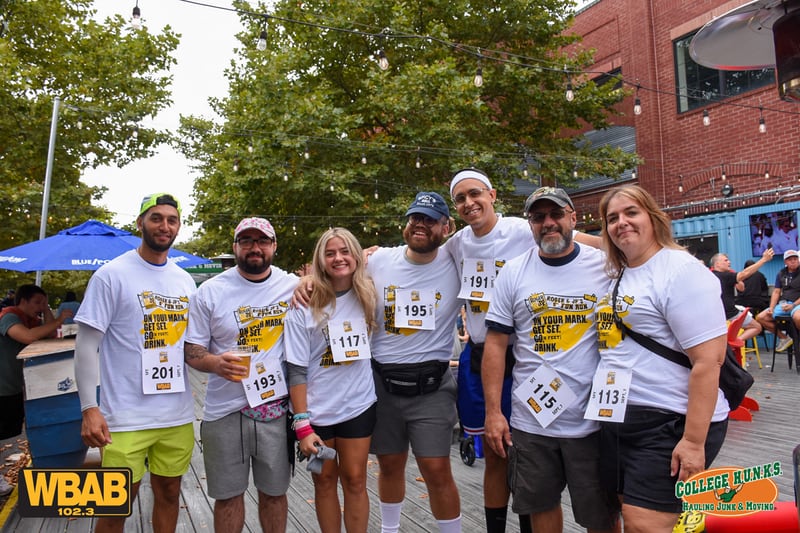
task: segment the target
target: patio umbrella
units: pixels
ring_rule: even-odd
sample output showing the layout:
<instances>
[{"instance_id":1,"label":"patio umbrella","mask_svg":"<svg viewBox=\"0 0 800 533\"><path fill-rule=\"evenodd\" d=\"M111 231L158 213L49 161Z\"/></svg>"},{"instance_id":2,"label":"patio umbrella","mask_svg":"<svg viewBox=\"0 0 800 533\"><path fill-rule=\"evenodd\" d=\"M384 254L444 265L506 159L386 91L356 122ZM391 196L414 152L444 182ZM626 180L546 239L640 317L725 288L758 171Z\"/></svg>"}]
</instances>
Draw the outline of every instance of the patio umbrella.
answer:
<instances>
[{"instance_id":1,"label":"patio umbrella","mask_svg":"<svg viewBox=\"0 0 800 533\"><path fill-rule=\"evenodd\" d=\"M129 232L102 223L96 220L89 220L80 225L60 231L55 235L5 250L0 252L0 268L24 272L59 270L96 270L104 264L129 250L137 248L141 242L141 238L133 235ZM212 262L210 260L171 248L168 255L169 260L184 268Z\"/></svg>"}]
</instances>

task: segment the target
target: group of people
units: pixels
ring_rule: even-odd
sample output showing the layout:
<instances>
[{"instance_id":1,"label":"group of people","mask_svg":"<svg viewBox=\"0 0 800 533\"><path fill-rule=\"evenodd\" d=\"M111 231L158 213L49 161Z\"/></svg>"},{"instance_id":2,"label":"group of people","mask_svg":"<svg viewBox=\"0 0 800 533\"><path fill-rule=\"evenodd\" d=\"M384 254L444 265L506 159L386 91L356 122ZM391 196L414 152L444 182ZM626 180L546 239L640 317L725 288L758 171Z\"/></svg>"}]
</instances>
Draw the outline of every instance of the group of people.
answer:
<instances>
[{"instance_id":1,"label":"group of people","mask_svg":"<svg viewBox=\"0 0 800 533\"><path fill-rule=\"evenodd\" d=\"M436 192L419 192L405 213L404 246L364 249L349 230L331 227L318 238L308 275L301 279L272 264L278 244L275 228L262 217L243 218L232 234L236 266L195 288L190 276L166 258L180 227L180 205L170 193L145 196L136 222L143 244L99 269L90 281L75 320L80 326L76 344L75 368L83 417L82 436L87 445L104 448L103 466L132 468L135 496L146 468L151 474L154 531L175 530L181 477L188 469L194 445L193 402L184 363L209 375L200 435L216 531L242 531L245 495L251 470L258 495L259 521L264 531L285 531L288 511L287 497L296 445L312 472L320 531L367 531L370 504L366 489L367 454L376 454L382 533L399 532L409 447L427 486L432 513L441 532L461 531L460 497L449 463L453 430L460 418L466 431L485 440L484 502L487 532L505 531L509 497L523 531L562 531L561 492L568 487L576 521L591 532L619 531L621 514L626 531L670 532L681 510L673 485L710 466L724 439L728 406L716 383L725 351L725 318L718 279L672 240L670 221L647 192L635 185L611 189L599 204L603 226L601 238L577 232L575 205L563 189L542 186L525 201L524 218L500 216L494 209L497 193L485 172L472 168L456 172L449 187L453 207L466 226L456 233L448 202ZM651 353L625 332L631 329L687 354L693 365L690 370ZM457 381L449 370L457 317L466 302L468 341L460 357ZM98 518L97 531L122 531L125 518ZM340 482L345 501L340 505L337 488Z\"/></svg>"}]
</instances>

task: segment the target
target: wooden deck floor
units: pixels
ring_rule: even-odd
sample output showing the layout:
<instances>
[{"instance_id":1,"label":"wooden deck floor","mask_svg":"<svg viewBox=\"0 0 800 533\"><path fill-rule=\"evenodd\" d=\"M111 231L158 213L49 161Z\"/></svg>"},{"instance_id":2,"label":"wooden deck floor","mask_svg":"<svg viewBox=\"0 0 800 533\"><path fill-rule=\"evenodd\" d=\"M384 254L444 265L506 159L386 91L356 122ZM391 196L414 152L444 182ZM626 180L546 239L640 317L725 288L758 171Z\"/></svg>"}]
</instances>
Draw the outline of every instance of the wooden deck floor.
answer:
<instances>
[{"instance_id":1,"label":"wooden deck floor","mask_svg":"<svg viewBox=\"0 0 800 533\"><path fill-rule=\"evenodd\" d=\"M753 422L730 421L727 439L714 466L750 466L773 461L781 461L784 475L774 479L779 488L779 501L794 501L792 451L800 442L800 426L797 422L797 402L800 397L800 376L793 370L788 370L785 356L779 353L774 374L767 368L750 368L757 381L750 394L760 403L761 411L754 413ZM205 471L198 443L189 473L183 478L181 510L178 532L213 531L213 501L205 494ZM463 532L483 531L482 485L483 462L480 458L470 467L461 462L457 443L451 453L452 465L461 496ZM434 532L438 529L430 513L425 486L412 459L407 472L407 492L401 520L401 532ZM298 469L289 489L288 532L312 532L318 530L314 512L313 485L303 463ZM92 519L43 519L21 518L13 508L8 514L1 532L60 532L77 533L92 531ZM149 532L151 500L146 476L132 515L126 523L126 532ZM372 505L369 524L369 532L380 531L377 488L378 463L371 456L368 468L368 488ZM257 495L251 485L246 496L246 531L260 532L256 510ZM203 375L193 372L191 376L199 420L206 381ZM565 532L585 531L573 523L568 498L565 494ZM519 531L513 518L506 530L510 533ZM199 422L196 426L196 436L199 440ZM764 359L764 363L770 363L771 356Z\"/></svg>"}]
</instances>

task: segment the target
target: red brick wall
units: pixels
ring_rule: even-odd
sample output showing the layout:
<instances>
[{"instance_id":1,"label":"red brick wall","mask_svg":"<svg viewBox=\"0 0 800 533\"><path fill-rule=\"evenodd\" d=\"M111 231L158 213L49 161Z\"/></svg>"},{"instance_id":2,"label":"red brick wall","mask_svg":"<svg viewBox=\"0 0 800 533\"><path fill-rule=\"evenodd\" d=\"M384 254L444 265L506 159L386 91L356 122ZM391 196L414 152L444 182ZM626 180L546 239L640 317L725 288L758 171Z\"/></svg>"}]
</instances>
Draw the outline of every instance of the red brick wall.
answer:
<instances>
[{"instance_id":1,"label":"red brick wall","mask_svg":"<svg viewBox=\"0 0 800 533\"><path fill-rule=\"evenodd\" d=\"M747 0L600 0L578 13L571 31L584 37L581 47L594 48L596 63L590 70L610 70L619 66L629 88L640 84L639 96L643 109L642 115L633 116L633 96L620 107L627 115L614 119L615 124L636 126L637 153L645 160L637 172L638 181L666 207L693 203L700 205L714 198L721 198L721 164L725 164L728 181L734 188L734 196L753 193L753 197L747 200L747 206L774 203L774 196L761 197L754 193L779 187L798 186L800 164L800 106L782 102L774 85L707 106L712 122L707 128L702 125L702 109L679 114L677 110L672 40L699 28L712 17L744 4ZM601 192L574 195L579 213L592 213L594 217ZM750 108L761 105L770 109L763 111L768 133L758 133L759 110ZM678 192L679 176L683 176L684 193ZM722 204L709 204L710 212L722 208ZM685 216L681 209L672 214L676 217ZM767 166L772 177L763 179Z\"/></svg>"}]
</instances>

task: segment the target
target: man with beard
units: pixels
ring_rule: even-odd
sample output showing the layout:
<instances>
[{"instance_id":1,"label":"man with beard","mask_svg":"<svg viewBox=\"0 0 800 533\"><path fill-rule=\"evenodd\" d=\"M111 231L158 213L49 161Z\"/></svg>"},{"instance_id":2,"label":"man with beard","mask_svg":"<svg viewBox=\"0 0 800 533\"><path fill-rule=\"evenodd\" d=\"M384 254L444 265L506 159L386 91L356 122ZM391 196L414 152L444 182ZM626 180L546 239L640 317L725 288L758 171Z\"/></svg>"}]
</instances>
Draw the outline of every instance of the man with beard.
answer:
<instances>
[{"instance_id":1,"label":"man with beard","mask_svg":"<svg viewBox=\"0 0 800 533\"><path fill-rule=\"evenodd\" d=\"M195 292L195 285L190 275L168 260L168 252L180 229L180 205L171 194L157 193L144 197L136 223L143 236L141 245L104 265L90 279L83 303L74 321L80 325L75 348L75 371L83 418L81 436L88 446L103 448L102 463L103 467L130 467L133 474L132 500L136 497L145 469L149 467L153 498L152 522L154 531L174 531L178 520L181 477L188 469L194 445L192 394L185 373L183 351L190 296ZM96 531L123 531L126 517L102 517L96 521ZM101 384L99 406L97 399L97 383Z\"/></svg>"},{"instance_id":2,"label":"man with beard","mask_svg":"<svg viewBox=\"0 0 800 533\"><path fill-rule=\"evenodd\" d=\"M486 404L485 437L488 445L503 458L509 453L509 478L514 497L512 507L515 513L531 516L532 529L538 533L559 533L564 529L560 497L565 486L569 487L575 520L590 532L613 531L616 523L613 495L602 489L599 476L599 423L584 417L594 374L599 360L595 322L597 300L608 291L609 280L604 270L604 256L601 251L573 242L573 232L577 219L572 201L563 189L542 186L526 199L525 210L537 247L509 261L499 273L487 315L482 378ZM512 373L513 389L510 427L500 408L508 342L511 335L516 335L513 352L516 360Z\"/></svg>"},{"instance_id":3,"label":"man with beard","mask_svg":"<svg viewBox=\"0 0 800 533\"><path fill-rule=\"evenodd\" d=\"M298 278L271 265L277 246L274 228L265 218L244 218L235 229L233 249L237 265L202 284L191 301L185 348L186 361L191 367L209 373L201 434L209 497L214 498L214 531L219 532L241 532L245 520L244 494L248 486L251 466L259 497L258 508L260 525L265 532L285 532L288 512L286 493L290 479L287 444L287 421L288 402L283 337L284 319ZM249 363L234 353L234 349L250 359Z\"/></svg>"},{"instance_id":4,"label":"man with beard","mask_svg":"<svg viewBox=\"0 0 800 533\"><path fill-rule=\"evenodd\" d=\"M452 259L439 249L445 237L452 232L448 205L438 193L419 192L405 215L408 219L402 234L407 245L393 248L380 248L371 255L368 268L376 287L382 311L378 317L378 327L371 340L374 373L377 398L377 423L372 437L371 452L377 455L380 471L378 482L383 533L395 533L399 530L401 509L405 494L405 470L410 444L427 487L432 512L442 532L451 533L461 531L460 500L450 467L450 451L453 428L457 421L455 380L449 371L455 323L460 304L458 275Z\"/></svg>"}]
</instances>

